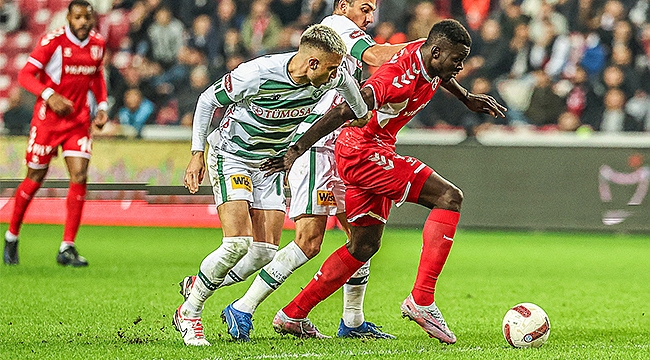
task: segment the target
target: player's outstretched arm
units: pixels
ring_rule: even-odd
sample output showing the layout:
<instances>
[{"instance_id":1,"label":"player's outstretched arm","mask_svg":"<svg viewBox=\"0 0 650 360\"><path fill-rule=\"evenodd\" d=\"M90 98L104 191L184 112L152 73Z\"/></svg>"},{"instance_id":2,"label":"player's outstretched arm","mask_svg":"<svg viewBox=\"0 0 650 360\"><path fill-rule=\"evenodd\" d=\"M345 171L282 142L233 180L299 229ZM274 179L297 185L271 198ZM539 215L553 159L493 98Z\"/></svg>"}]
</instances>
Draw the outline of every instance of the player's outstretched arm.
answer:
<instances>
[{"instance_id":1,"label":"player's outstretched arm","mask_svg":"<svg viewBox=\"0 0 650 360\"><path fill-rule=\"evenodd\" d=\"M312 146L317 141L324 136L335 130L349 120L355 119L355 115L347 102L343 102L329 111L306 132L301 137L294 145L290 146L284 156L266 159L260 166L260 170L265 171L267 176L283 171L288 172L295 160ZM363 88L360 92L368 108L372 109L374 105L374 98L371 88ZM367 124L372 116L372 112L368 111L365 117L359 118L346 125L361 127Z\"/></svg>"},{"instance_id":2,"label":"player's outstretched arm","mask_svg":"<svg viewBox=\"0 0 650 360\"><path fill-rule=\"evenodd\" d=\"M453 94L467 106L471 110L475 112L486 113L494 117L501 117L505 118L506 107L498 103L492 96L485 94L473 94L459 85L456 80L452 78L451 80L445 83L442 83L442 86Z\"/></svg>"}]
</instances>

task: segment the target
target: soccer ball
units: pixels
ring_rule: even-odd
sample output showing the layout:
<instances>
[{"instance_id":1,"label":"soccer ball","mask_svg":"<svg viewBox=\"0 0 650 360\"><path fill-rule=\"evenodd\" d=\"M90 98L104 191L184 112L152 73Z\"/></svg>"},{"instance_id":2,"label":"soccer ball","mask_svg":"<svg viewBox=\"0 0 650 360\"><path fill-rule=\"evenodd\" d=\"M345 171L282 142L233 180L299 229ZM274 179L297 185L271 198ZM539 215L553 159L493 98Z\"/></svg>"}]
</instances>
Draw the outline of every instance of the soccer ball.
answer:
<instances>
[{"instance_id":1,"label":"soccer ball","mask_svg":"<svg viewBox=\"0 0 650 360\"><path fill-rule=\"evenodd\" d=\"M547 341L550 333L550 321L545 311L535 304L529 303L521 303L508 310L503 320L502 326L503 334L507 342L512 346L516 348L520 348L539 347Z\"/></svg>"}]
</instances>

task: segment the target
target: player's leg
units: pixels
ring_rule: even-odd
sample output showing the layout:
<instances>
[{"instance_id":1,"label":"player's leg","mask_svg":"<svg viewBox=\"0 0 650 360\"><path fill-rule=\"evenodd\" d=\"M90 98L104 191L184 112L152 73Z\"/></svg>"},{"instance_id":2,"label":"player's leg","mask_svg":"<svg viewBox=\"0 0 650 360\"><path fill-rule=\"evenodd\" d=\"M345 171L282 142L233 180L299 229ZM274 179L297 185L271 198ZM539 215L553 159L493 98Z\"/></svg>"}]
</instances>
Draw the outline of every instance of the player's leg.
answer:
<instances>
[{"instance_id":1,"label":"player's leg","mask_svg":"<svg viewBox=\"0 0 650 360\"><path fill-rule=\"evenodd\" d=\"M208 173L212 186L217 209L222 225L223 236L221 245L201 262L197 278L190 282L192 286L188 294L182 291L183 295L187 296L184 302L175 312L173 323L175 327L181 334L186 345L199 346L210 345L204 335L201 315L205 303L223 281L226 275L247 252L253 238L253 227L250 212L250 205L253 200L253 187L250 167L237 159L230 158L210 147L207 155ZM184 280L181 284L188 283Z\"/></svg>"},{"instance_id":2,"label":"player's leg","mask_svg":"<svg viewBox=\"0 0 650 360\"><path fill-rule=\"evenodd\" d=\"M422 186L417 197L418 203L432 209L424 225L423 232L423 245L420 262L416 279L412 292L402 305L403 315L417 322L432 337L436 338L445 343L454 343L456 338L449 328L434 301L435 285L450 252L459 218L463 194L457 187L436 173L432 171ZM413 189L412 194L418 194L417 189Z\"/></svg>"},{"instance_id":3,"label":"player's leg","mask_svg":"<svg viewBox=\"0 0 650 360\"><path fill-rule=\"evenodd\" d=\"M66 210L67 210L63 237L57 257L57 262L62 265L67 266L81 267L89 265L87 260L79 254L75 246L75 240L79 228L86 196L88 166L89 162L89 153L73 154L82 156L72 156L64 150L65 161L70 177L69 189L66 201Z\"/></svg>"},{"instance_id":4,"label":"player's leg","mask_svg":"<svg viewBox=\"0 0 650 360\"><path fill-rule=\"evenodd\" d=\"M27 174L25 178L16 189L14 197L15 201L14 207L8 229L5 233L5 244L3 256L4 263L8 265L16 265L19 263L18 248L18 239L21 226L28 207L35 194L40 187L49 168L46 164L45 167L34 169L36 168L27 167Z\"/></svg>"},{"instance_id":5,"label":"player's leg","mask_svg":"<svg viewBox=\"0 0 650 360\"><path fill-rule=\"evenodd\" d=\"M272 324L278 333L288 333L300 337L313 337L320 338L324 337L307 318L310 311L319 303L335 292L378 250L384 224L359 227L352 226L351 238L348 243L337 250L327 258L317 273L307 286L284 308L277 313Z\"/></svg>"}]
</instances>

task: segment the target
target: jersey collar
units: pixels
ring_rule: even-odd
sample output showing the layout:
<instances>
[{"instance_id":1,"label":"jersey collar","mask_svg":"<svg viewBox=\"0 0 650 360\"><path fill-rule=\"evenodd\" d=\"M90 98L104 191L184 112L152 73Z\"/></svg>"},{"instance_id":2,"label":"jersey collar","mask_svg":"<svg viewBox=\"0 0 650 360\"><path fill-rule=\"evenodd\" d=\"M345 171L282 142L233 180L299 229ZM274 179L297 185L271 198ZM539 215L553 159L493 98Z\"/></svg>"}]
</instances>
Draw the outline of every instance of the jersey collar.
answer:
<instances>
[{"instance_id":1,"label":"jersey collar","mask_svg":"<svg viewBox=\"0 0 650 360\"><path fill-rule=\"evenodd\" d=\"M421 45L420 48L416 51L415 51L419 66L420 66L420 71L423 76L428 82L432 82L433 80L426 70L426 67L423 61L421 51Z\"/></svg>"},{"instance_id":2,"label":"jersey collar","mask_svg":"<svg viewBox=\"0 0 650 360\"><path fill-rule=\"evenodd\" d=\"M74 44L82 48L86 46L89 42L90 38L90 33L89 35L84 41L80 41L71 31L69 25L65 25L65 33L67 38Z\"/></svg>"}]
</instances>

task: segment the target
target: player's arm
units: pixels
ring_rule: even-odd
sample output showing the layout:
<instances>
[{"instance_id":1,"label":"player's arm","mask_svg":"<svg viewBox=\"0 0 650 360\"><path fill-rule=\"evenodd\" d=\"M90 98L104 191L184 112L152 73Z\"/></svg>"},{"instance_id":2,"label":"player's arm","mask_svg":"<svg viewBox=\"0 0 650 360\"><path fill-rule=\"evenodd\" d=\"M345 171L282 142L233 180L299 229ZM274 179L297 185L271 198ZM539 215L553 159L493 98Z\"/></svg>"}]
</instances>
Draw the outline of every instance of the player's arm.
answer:
<instances>
[{"instance_id":1,"label":"player's arm","mask_svg":"<svg viewBox=\"0 0 650 360\"><path fill-rule=\"evenodd\" d=\"M267 176L282 171L288 172L296 159L306 151L312 147L314 143L324 136L330 133L342 125L347 121L356 118L355 113L347 102L343 102L329 111L318 121L306 131L294 145L290 146L284 156L266 159L260 166L260 170L265 171ZM374 105L374 96L371 88L365 87L359 91L363 99L368 108L372 109ZM368 114L373 114L369 111ZM362 126L367 122L366 120Z\"/></svg>"},{"instance_id":2,"label":"player's arm","mask_svg":"<svg viewBox=\"0 0 650 360\"><path fill-rule=\"evenodd\" d=\"M18 80L21 86L36 96L40 96L55 113L60 116L65 116L73 112L74 108L74 103L63 96L57 93L51 88L50 88L39 79L38 75L43 67L42 63L30 57L27 63L20 71L18 75Z\"/></svg>"},{"instance_id":3,"label":"player's arm","mask_svg":"<svg viewBox=\"0 0 650 360\"><path fill-rule=\"evenodd\" d=\"M103 64L99 64L99 71L95 75L95 77L91 83L90 87L98 103L97 108L97 113L93 121L96 126L100 129L104 126L108 119L107 111L108 109L107 96L107 91L106 82L104 77Z\"/></svg>"},{"instance_id":4,"label":"player's arm","mask_svg":"<svg viewBox=\"0 0 650 360\"><path fill-rule=\"evenodd\" d=\"M505 117L506 107L498 103L492 96L485 94L473 94L463 87L453 78L445 83L440 84L460 100L471 110L475 112L486 113L494 117Z\"/></svg>"},{"instance_id":5,"label":"player's arm","mask_svg":"<svg viewBox=\"0 0 650 360\"><path fill-rule=\"evenodd\" d=\"M403 43L399 44L375 44L365 50L362 54L362 61L368 65L376 67L380 66L391 59L393 55L403 48L408 43Z\"/></svg>"}]
</instances>

